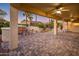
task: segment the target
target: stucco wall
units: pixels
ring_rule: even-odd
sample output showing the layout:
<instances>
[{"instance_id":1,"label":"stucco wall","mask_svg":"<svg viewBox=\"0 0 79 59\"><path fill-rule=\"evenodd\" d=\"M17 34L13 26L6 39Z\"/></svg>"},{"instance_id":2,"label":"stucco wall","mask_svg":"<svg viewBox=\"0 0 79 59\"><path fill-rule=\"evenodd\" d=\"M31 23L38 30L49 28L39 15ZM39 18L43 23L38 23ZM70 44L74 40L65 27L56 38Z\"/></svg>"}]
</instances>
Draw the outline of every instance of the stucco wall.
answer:
<instances>
[{"instance_id":1,"label":"stucco wall","mask_svg":"<svg viewBox=\"0 0 79 59\"><path fill-rule=\"evenodd\" d=\"M70 26L68 27L70 31L75 32L79 32L79 23L73 23L72 25L68 25Z\"/></svg>"},{"instance_id":2,"label":"stucco wall","mask_svg":"<svg viewBox=\"0 0 79 59\"><path fill-rule=\"evenodd\" d=\"M79 26L73 26L72 29L73 32L79 32Z\"/></svg>"},{"instance_id":3,"label":"stucco wall","mask_svg":"<svg viewBox=\"0 0 79 59\"><path fill-rule=\"evenodd\" d=\"M2 41L6 42L4 41L10 41L10 28L2 28Z\"/></svg>"}]
</instances>

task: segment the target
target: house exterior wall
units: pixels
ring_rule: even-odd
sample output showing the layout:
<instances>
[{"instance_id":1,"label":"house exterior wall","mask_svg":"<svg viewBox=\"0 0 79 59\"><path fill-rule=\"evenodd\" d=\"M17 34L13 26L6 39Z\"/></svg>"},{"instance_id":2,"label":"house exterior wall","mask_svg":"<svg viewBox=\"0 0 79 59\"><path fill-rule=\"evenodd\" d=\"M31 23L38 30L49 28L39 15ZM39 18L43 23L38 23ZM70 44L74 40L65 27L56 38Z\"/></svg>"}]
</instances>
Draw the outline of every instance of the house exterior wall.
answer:
<instances>
[{"instance_id":1,"label":"house exterior wall","mask_svg":"<svg viewBox=\"0 0 79 59\"><path fill-rule=\"evenodd\" d=\"M68 24L68 30L74 32L79 32L79 23L72 23L72 25L70 24Z\"/></svg>"}]
</instances>

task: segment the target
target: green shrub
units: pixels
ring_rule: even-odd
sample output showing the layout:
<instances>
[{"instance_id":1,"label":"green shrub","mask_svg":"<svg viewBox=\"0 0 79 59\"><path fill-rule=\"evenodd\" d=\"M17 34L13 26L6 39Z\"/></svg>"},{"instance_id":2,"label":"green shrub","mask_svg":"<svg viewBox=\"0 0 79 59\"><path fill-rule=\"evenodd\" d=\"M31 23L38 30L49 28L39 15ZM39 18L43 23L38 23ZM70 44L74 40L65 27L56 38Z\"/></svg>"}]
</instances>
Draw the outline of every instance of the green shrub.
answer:
<instances>
[{"instance_id":1,"label":"green shrub","mask_svg":"<svg viewBox=\"0 0 79 59\"><path fill-rule=\"evenodd\" d=\"M17 25L28 26L28 24L27 24L19 24Z\"/></svg>"},{"instance_id":2,"label":"green shrub","mask_svg":"<svg viewBox=\"0 0 79 59\"><path fill-rule=\"evenodd\" d=\"M41 22L36 22L38 23L33 23L32 26L36 26L40 28L44 28L45 26L45 24Z\"/></svg>"},{"instance_id":3,"label":"green shrub","mask_svg":"<svg viewBox=\"0 0 79 59\"><path fill-rule=\"evenodd\" d=\"M47 24L49 28L53 28L54 24L53 22L50 22Z\"/></svg>"},{"instance_id":4,"label":"green shrub","mask_svg":"<svg viewBox=\"0 0 79 59\"><path fill-rule=\"evenodd\" d=\"M4 21L0 22L0 35L2 32L1 28L4 27L9 27L9 24L11 24L7 21Z\"/></svg>"}]
</instances>

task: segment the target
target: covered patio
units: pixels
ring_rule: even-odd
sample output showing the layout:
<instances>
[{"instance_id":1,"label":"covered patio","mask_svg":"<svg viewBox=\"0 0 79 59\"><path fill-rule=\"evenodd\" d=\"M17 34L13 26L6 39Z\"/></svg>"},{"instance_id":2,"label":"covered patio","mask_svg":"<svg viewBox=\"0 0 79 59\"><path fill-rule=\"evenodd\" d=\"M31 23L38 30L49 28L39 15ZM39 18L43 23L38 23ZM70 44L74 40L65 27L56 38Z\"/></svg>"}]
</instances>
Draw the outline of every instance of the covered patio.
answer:
<instances>
[{"instance_id":1,"label":"covered patio","mask_svg":"<svg viewBox=\"0 0 79 59\"><path fill-rule=\"evenodd\" d=\"M10 45L9 50L10 48L10 56L12 53L12 55L16 54L14 55L35 55L33 56L38 55L53 55L51 56L56 55L79 55L79 33L78 26L76 30L76 28L74 24L74 23L78 23L79 22L78 18L79 20L79 10L78 12L79 8L79 4L60 4L48 3L42 4L44 3L39 4L41 3L28 3L24 4L18 3L20 4L10 4L10 42L9 40ZM18 35L18 11L21 10L27 13L25 14L28 15L27 11L28 12L29 12L39 15L50 18L54 19L54 27L53 32L38 33L34 33L34 34L27 36L29 35ZM68 30L66 31L58 32L58 29L57 22L59 20L63 21L62 27L63 25L63 30ZM62 6L62 8L69 10L67 11L61 11L61 14L52 14L55 12L52 12L52 10L57 9L59 12L60 10L58 9L60 6ZM18 43L22 43L22 45L20 44L20 48ZM19 52L14 52L17 50L19 50Z\"/></svg>"}]
</instances>

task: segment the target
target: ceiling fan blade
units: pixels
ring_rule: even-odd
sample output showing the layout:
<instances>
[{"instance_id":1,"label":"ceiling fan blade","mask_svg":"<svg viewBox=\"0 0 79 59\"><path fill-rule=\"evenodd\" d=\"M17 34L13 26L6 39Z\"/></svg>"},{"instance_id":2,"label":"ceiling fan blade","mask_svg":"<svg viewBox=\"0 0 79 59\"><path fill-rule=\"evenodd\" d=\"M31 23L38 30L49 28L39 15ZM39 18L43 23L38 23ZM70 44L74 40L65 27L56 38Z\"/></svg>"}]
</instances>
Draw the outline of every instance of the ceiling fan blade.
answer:
<instances>
[{"instance_id":1,"label":"ceiling fan blade","mask_svg":"<svg viewBox=\"0 0 79 59\"><path fill-rule=\"evenodd\" d=\"M63 4L57 3L57 5L53 5L55 6L50 10L47 12L51 12L59 9L63 6L61 5Z\"/></svg>"},{"instance_id":2,"label":"ceiling fan blade","mask_svg":"<svg viewBox=\"0 0 79 59\"><path fill-rule=\"evenodd\" d=\"M56 12L52 12L52 14L56 14Z\"/></svg>"},{"instance_id":3,"label":"ceiling fan blade","mask_svg":"<svg viewBox=\"0 0 79 59\"><path fill-rule=\"evenodd\" d=\"M60 10L63 11L70 11L68 10Z\"/></svg>"},{"instance_id":4,"label":"ceiling fan blade","mask_svg":"<svg viewBox=\"0 0 79 59\"><path fill-rule=\"evenodd\" d=\"M55 8L52 8L52 9L47 12L51 12L55 10Z\"/></svg>"}]
</instances>

